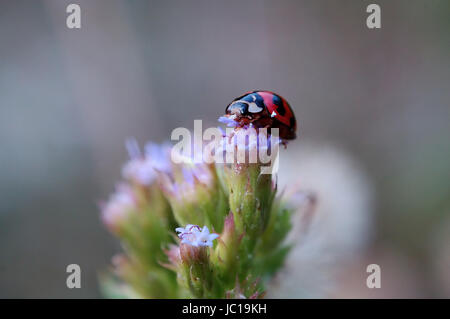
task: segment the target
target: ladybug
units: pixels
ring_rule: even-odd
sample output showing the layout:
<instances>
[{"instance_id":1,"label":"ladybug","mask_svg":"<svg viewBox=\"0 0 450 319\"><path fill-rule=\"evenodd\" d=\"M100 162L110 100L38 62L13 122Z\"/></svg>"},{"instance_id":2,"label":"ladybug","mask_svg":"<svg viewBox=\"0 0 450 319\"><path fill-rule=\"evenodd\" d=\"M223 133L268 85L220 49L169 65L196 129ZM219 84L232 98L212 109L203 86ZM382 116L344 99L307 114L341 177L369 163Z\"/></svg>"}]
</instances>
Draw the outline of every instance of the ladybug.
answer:
<instances>
[{"instance_id":1,"label":"ladybug","mask_svg":"<svg viewBox=\"0 0 450 319\"><path fill-rule=\"evenodd\" d=\"M237 127L243 127L251 124L257 128L278 128L280 138L284 140L291 140L296 138L296 132L297 126L295 116L289 104L284 98L277 94L269 91L250 91L241 96L236 98L226 107L225 115L229 120L234 120Z\"/></svg>"}]
</instances>

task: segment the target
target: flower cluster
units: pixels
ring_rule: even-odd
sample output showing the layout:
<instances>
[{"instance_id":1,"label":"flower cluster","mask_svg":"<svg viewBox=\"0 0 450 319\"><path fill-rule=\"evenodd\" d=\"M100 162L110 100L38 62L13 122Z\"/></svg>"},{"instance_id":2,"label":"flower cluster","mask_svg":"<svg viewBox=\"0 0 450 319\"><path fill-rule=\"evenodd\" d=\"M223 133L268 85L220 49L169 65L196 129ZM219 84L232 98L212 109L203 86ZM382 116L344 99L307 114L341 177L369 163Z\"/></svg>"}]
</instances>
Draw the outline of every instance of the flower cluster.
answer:
<instances>
[{"instance_id":1,"label":"flower cluster","mask_svg":"<svg viewBox=\"0 0 450 319\"><path fill-rule=\"evenodd\" d=\"M206 246L211 247L213 246L213 240L220 236L216 233L210 234L207 226L204 226L203 229L196 225L187 225L184 229L182 226L175 229L178 235L181 240L181 244L187 244L196 247Z\"/></svg>"},{"instance_id":2,"label":"flower cluster","mask_svg":"<svg viewBox=\"0 0 450 319\"><path fill-rule=\"evenodd\" d=\"M271 156L269 149L279 144L279 140L250 126L246 127L235 127L231 133L225 134L222 143L225 156L235 154L227 164L208 163L192 159L173 161L173 149L167 145L147 144L142 153L135 139L126 142L130 159L122 169L123 180L107 203L102 205L102 219L109 229L122 243L123 253L115 257L112 269L102 277L103 289L107 296L117 297L168 298L258 298L263 296L266 285L281 267L290 247L283 242L291 226L291 211L276 194L277 188L272 174L263 170L270 161L264 161L259 157L254 161L245 161L255 151L265 151ZM244 159L238 154L243 151Z\"/></svg>"}]
</instances>

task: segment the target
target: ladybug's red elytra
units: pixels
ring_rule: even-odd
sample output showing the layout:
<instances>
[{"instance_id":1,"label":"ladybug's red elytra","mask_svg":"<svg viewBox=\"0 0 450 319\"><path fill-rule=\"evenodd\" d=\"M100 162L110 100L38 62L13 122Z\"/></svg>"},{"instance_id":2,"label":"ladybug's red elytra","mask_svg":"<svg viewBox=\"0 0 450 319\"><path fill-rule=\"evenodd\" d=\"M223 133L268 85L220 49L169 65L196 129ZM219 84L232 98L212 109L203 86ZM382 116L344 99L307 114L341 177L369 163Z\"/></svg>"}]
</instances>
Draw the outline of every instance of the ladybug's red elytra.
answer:
<instances>
[{"instance_id":1,"label":"ladybug's red elytra","mask_svg":"<svg viewBox=\"0 0 450 319\"><path fill-rule=\"evenodd\" d=\"M295 116L289 104L284 98L277 94L269 91L250 91L241 96L236 98L226 107L225 116L234 121L241 127L251 124L257 128L278 128L280 138L286 140L291 140L296 138L296 133L297 125Z\"/></svg>"}]
</instances>

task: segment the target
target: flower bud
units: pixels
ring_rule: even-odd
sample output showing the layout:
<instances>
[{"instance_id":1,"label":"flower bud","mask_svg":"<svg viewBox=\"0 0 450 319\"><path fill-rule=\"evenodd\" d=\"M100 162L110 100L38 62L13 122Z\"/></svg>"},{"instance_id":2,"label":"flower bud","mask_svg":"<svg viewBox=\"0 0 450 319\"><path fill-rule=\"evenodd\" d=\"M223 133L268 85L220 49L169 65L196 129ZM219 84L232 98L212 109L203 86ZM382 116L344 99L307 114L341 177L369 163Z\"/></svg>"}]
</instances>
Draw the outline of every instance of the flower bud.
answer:
<instances>
[{"instance_id":1,"label":"flower bud","mask_svg":"<svg viewBox=\"0 0 450 319\"><path fill-rule=\"evenodd\" d=\"M228 189L230 206L238 232L245 234L250 246L265 228L269 217L271 204L276 191L272 183L272 174L266 174L262 171L263 165L259 160L252 161L253 153L259 154L262 149L261 139L267 142L268 138L264 133L258 132L253 128L240 128L228 135L229 141L234 141L234 146L228 146L227 152L235 150L238 154L230 167L224 167ZM238 155L243 149L246 152L246 156Z\"/></svg>"},{"instance_id":2,"label":"flower bud","mask_svg":"<svg viewBox=\"0 0 450 319\"><path fill-rule=\"evenodd\" d=\"M236 230L234 221L234 217L231 212L225 219L224 227L223 231L219 237L217 246L214 252L213 259L217 264L221 274L225 281L233 281L236 277L238 273L239 269L239 246L242 236L238 235Z\"/></svg>"},{"instance_id":3,"label":"flower bud","mask_svg":"<svg viewBox=\"0 0 450 319\"><path fill-rule=\"evenodd\" d=\"M126 184L118 184L116 187L116 191L112 194L107 202L100 205L101 209L101 219L111 232L118 234L127 218L137 209L137 203L131 187Z\"/></svg>"},{"instance_id":4,"label":"flower bud","mask_svg":"<svg viewBox=\"0 0 450 319\"><path fill-rule=\"evenodd\" d=\"M125 142L130 159L122 168L122 176L132 184L135 184L143 186L147 186L151 185L156 181L157 175L157 171L161 171L166 172L170 171L169 148L167 145L159 145L152 143L148 143L145 148L145 152L142 153L136 140L134 139L130 139Z\"/></svg>"},{"instance_id":5,"label":"flower bud","mask_svg":"<svg viewBox=\"0 0 450 319\"><path fill-rule=\"evenodd\" d=\"M218 182L213 166L205 163L195 163L187 159L183 163L175 165L172 174L160 174L160 184L171 205L176 221L181 225L189 223L208 225L217 231L221 231L226 213L228 209L228 204L225 196Z\"/></svg>"},{"instance_id":6,"label":"flower bud","mask_svg":"<svg viewBox=\"0 0 450 319\"><path fill-rule=\"evenodd\" d=\"M179 251L182 267L182 271L185 278L184 282L186 283L188 289L195 295L199 297L214 296L214 283L216 280L213 268L210 261L209 254L209 247L213 247L213 240L217 238L220 235L214 233L210 234L207 226L200 228L199 226L190 224L183 228L177 228L178 235L181 240Z\"/></svg>"}]
</instances>

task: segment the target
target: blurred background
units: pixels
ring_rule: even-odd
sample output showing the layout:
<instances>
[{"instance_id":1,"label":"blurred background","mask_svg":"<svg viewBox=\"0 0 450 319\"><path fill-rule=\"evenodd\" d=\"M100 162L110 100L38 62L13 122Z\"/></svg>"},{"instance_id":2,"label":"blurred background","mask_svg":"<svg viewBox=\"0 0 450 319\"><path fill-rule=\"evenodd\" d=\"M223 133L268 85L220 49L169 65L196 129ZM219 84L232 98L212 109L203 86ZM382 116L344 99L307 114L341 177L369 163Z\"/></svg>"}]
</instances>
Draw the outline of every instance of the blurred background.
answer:
<instances>
[{"instance_id":1,"label":"blurred background","mask_svg":"<svg viewBox=\"0 0 450 319\"><path fill-rule=\"evenodd\" d=\"M370 215L363 229L350 220L335 235L356 232L351 242L364 241L339 275L333 297L450 297L450 1L375 1L381 7L382 28L371 30L366 27L366 6L374 1L271 1L266 0L230 1L192 0L188 1L52 0L40 1L0 0L0 298L91 298L100 297L97 276L119 249L118 244L100 222L97 203L107 197L120 177L121 166L127 157L123 141L133 135L139 142L168 140L173 127L193 128L194 118L213 124L233 98L251 89L268 89L283 95L294 109L300 128L300 138L288 146L301 158L308 140L317 146L330 145L351 159L348 175L342 174L328 191L332 194L353 178L351 171L357 166L370 188L370 201L357 207L355 214L334 214L336 222L359 214ZM382 289L366 288L366 266L372 263L380 264L382 272ZM66 288L66 265L78 263L82 270L82 289ZM67 29L66 24L66 6L73 2L81 5L81 29ZM336 205L360 195L356 192L335 198ZM334 172L332 163L323 172Z\"/></svg>"}]
</instances>

